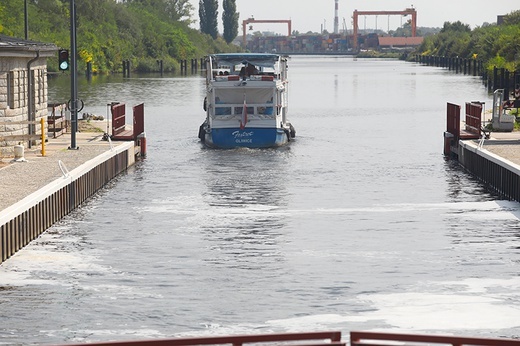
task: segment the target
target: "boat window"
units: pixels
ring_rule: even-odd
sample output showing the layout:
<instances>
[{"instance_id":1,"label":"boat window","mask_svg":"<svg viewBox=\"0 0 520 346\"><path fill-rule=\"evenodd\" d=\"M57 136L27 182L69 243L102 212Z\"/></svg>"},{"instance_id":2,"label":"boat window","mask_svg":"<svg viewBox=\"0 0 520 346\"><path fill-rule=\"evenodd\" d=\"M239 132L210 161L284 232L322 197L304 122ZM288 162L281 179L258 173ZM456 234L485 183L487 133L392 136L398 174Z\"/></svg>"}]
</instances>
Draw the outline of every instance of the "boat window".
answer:
<instances>
[{"instance_id":1,"label":"boat window","mask_svg":"<svg viewBox=\"0 0 520 346\"><path fill-rule=\"evenodd\" d=\"M241 115L243 112L243 106L239 107L234 107L234 114L237 115ZM247 114L251 115L254 114L254 107L247 106Z\"/></svg>"},{"instance_id":2,"label":"boat window","mask_svg":"<svg viewBox=\"0 0 520 346\"><path fill-rule=\"evenodd\" d=\"M231 113L231 107L220 106L216 105L215 108L215 115L230 115Z\"/></svg>"},{"instance_id":3,"label":"boat window","mask_svg":"<svg viewBox=\"0 0 520 346\"><path fill-rule=\"evenodd\" d=\"M220 97L217 96L215 99L215 107L214 105L215 111L215 115L230 115L231 113L231 107L225 105L225 102L221 101Z\"/></svg>"}]
</instances>

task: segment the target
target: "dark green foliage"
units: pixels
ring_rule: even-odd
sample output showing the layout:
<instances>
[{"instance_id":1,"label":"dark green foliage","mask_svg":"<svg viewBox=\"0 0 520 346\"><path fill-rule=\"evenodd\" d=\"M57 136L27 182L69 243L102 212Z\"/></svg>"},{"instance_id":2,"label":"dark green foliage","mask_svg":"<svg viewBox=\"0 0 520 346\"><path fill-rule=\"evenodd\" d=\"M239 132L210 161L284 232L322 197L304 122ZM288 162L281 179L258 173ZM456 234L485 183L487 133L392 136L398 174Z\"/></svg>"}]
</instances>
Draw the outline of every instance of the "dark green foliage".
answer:
<instances>
[{"instance_id":1,"label":"dark green foliage","mask_svg":"<svg viewBox=\"0 0 520 346\"><path fill-rule=\"evenodd\" d=\"M504 24L507 25L520 25L520 10L518 10L513 12L512 12L506 16L505 16L504 20Z\"/></svg>"},{"instance_id":2,"label":"dark green foliage","mask_svg":"<svg viewBox=\"0 0 520 346\"><path fill-rule=\"evenodd\" d=\"M443 28L441 29L441 33L450 32L466 33L470 33L472 31L471 30L470 26L459 21L453 23L447 22L445 22Z\"/></svg>"},{"instance_id":3,"label":"dark green foliage","mask_svg":"<svg viewBox=\"0 0 520 346\"><path fill-rule=\"evenodd\" d=\"M111 0L76 0L77 18L78 70L84 70L87 62L92 62L93 72L102 73L121 71L122 60L130 60L132 67L142 71L157 71L157 60L163 60L164 71L171 71L178 68L180 60L202 57L210 53L237 51L238 47L228 45L221 39L214 40L189 26L193 9L188 0L128 0L122 3ZM69 0L29 0L29 40L54 43L60 48L70 49L69 13L70 5ZM24 0L14 0L4 1L0 0L0 34L24 38ZM48 62L48 71L58 71L58 61L56 53L56 59Z\"/></svg>"},{"instance_id":4,"label":"dark green foliage","mask_svg":"<svg viewBox=\"0 0 520 346\"><path fill-rule=\"evenodd\" d=\"M199 14L200 28L201 32L210 35L214 39L216 39L218 35L218 0L199 0Z\"/></svg>"},{"instance_id":5,"label":"dark green foliage","mask_svg":"<svg viewBox=\"0 0 520 346\"><path fill-rule=\"evenodd\" d=\"M473 58L477 58L483 61L489 70L495 66L512 70L520 69L520 11L515 11L505 16L503 25L489 24L478 27L473 30L470 29L469 25L464 24L459 21L454 23L446 22L441 30L438 34L426 37L417 51L424 55L430 55L450 57Z\"/></svg>"},{"instance_id":6,"label":"dark green foliage","mask_svg":"<svg viewBox=\"0 0 520 346\"><path fill-rule=\"evenodd\" d=\"M227 43L231 43L238 35L238 25L239 13L236 12L236 0L223 0L223 13L222 17L223 23L223 35L224 39Z\"/></svg>"}]
</instances>

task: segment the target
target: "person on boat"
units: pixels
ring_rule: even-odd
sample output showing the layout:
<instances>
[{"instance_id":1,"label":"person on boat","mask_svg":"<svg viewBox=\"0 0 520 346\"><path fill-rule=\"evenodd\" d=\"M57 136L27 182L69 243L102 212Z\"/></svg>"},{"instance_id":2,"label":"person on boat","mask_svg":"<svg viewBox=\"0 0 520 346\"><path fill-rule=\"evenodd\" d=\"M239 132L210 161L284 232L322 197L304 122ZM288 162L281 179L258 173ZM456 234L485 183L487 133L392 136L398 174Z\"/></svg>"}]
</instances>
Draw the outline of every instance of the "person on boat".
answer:
<instances>
[{"instance_id":1,"label":"person on boat","mask_svg":"<svg viewBox=\"0 0 520 346\"><path fill-rule=\"evenodd\" d=\"M248 63L247 67L246 68L246 74L249 76L253 75L258 74L258 70L254 64Z\"/></svg>"},{"instance_id":2,"label":"person on boat","mask_svg":"<svg viewBox=\"0 0 520 346\"><path fill-rule=\"evenodd\" d=\"M247 63L247 65L242 67L239 74L243 79L252 75L257 74L258 74L258 69L253 64L249 63Z\"/></svg>"}]
</instances>

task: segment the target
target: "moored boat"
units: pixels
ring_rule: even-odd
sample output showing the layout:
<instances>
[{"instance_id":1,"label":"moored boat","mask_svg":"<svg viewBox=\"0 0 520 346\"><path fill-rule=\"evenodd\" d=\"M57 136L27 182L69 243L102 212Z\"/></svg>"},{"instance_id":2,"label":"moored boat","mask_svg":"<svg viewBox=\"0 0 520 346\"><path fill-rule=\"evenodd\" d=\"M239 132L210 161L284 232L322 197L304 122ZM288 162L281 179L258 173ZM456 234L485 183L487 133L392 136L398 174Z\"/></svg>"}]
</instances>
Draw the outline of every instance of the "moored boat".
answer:
<instances>
[{"instance_id":1,"label":"moored boat","mask_svg":"<svg viewBox=\"0 0 520 346\"><path fill-rule=\"evenodd\" d=\"M295 138L295 130L287 118L288 114L288 96L287 57L275 54L234 53L209 55L206 59L206 96L204 100L204 109L206 113L206 118L199 130L199 137L206 146L214 148L235 148L239 147L256 148L266 148L280 146L286 144Z\"/></svg>"}]
</instances>

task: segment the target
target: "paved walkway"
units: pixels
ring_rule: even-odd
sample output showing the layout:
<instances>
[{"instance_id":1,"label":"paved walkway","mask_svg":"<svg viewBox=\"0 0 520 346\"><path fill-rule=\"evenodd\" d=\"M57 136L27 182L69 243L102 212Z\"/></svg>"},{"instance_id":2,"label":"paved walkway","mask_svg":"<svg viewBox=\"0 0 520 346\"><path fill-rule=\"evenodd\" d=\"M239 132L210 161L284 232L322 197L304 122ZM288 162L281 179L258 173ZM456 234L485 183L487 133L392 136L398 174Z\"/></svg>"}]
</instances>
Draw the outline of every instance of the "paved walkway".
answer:
<instances>
[{"instance_id":1,"label":"paved walkway","mask_svg":"<svg viewBox=\"0 0 520 346\"><path fill-rule=\"evenodd\" d=\"M514 132L492 132L490 140L485 140L482 148L511 162L515 164L520 165L520 134L519 130Z\"/></svg>"},{"instance_id":2,"label":"paved walkway","mask_svg":"<svg viewBox=\"0 0 520 346\"><path fill-rule=\"evenodd\" d=\"M2 158L0 166L0 213L7 208L34 192L53 181L63 176L63 174L58 162L61 161L69 172L91 159L111 149L108 141L103 140L103 132L76 132L76 150L67 149L71 146L71 137L70 133L66 133L55 139L50 137L46 145L46 157L41 156L41 146L34 147L30 149L25 149L24 156L27 162L12 162L12 158ZM118 142L112 142L112 146L117 146ZM99 125L103 127L104 122Z\"/></svg>"}]
</instances>

